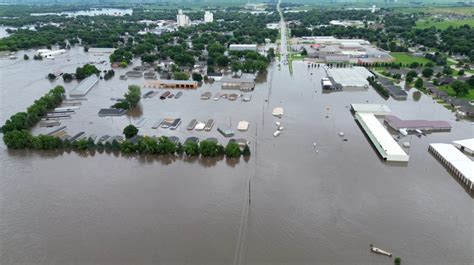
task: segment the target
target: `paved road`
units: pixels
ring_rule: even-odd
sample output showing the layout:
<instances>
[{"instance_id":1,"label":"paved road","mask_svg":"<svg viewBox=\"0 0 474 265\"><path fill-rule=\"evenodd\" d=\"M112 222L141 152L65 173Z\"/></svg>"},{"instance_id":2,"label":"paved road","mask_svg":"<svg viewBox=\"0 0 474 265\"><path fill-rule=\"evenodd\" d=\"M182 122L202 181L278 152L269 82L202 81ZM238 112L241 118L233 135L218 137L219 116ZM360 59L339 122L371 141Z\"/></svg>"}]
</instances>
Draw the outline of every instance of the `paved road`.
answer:
<instances>
[{"instance_id":1,"label":"paved road","mask_svg":"<svg viewBox=\"0 0 474 265\"><path fill-rule=\"evenodd\" d=\"M287 53L287 39L286 24L284 19L283 14L280 7L281 1L282 0L279 0L277 6L277 10L280 16L281 41L280 46L281 61L286 63L288 54Z\"/></svg>"}]
</instances>

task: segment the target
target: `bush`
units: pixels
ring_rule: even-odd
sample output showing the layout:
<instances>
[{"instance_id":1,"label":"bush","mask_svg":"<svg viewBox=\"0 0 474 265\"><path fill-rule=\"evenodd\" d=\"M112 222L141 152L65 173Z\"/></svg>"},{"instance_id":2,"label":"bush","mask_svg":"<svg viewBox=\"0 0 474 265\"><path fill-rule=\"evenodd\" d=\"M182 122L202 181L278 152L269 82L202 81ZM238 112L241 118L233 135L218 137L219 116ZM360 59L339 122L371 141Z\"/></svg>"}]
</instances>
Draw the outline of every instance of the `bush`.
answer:
<instances>
[{"instance_id":1,"label":"bush","mask_svg":"<svg viewBox=\"0 0 474 265\"><path fill-rule=\"evenodd\" d=\"M131 124L127 126L123 129L123 133L127 139L133 137L137 135L139 130L133 125Z\"/></svg>"},{"instance_id":2,"label":"bush","mask_svg":"<svg viewBox=\"0 0 474 265\"><path fill-rule=\"evenodd\" d=\"M210 141L203 141L199 143L200 149L200 153L205 157L214 157L218 155L218 144L214 142Z\"/></svg>"},{"instance_id":3,"label":"bush","mask_svg":"<svg viewBox=\"0 0 474 265\"><path fill-rule=\"evenodd\" d=\"M80 80L85 78L94 74L98 75L100 72L94 65L88 64L86 64L82 67L80 67L76 68L76 78Z\"/></svg>"},{"instance_id":4,"label":"bush","mask_svg":"<svg viewBox=\"0 0 474 265\"><path fill-rule=\"evenodd\" d=\"M174 73L174 79L177 80L189 80L189 75L187 73L181 72L178 72Z\"/></svg>"},{"instance_id":5,"label":"bush","mask_svg":"<svg viewBox=\"0 0 474 265\"><path fill-rule=\"evenodd\" d=\"M423 77L428 78L430 78L433 74L434 72L432 68L425 68L422 72Z\"/></svg>"},{"instance_id":6,"label":"bush","mask_svg":"<svg viewBox=\"0 0 474 265\"><path fill-rule=\"evenodd\" d=\"M23 59L25 60L29 60L29 56L26 54L24 54Z\"/></svg>"},{"instance_id":7,"label":"bush","mask_svg":"<svg viewBox=\"0 0 474 265\"><path fill-rule=\"evenodd\" d=\"M198 73L193 73L192 76L192 78L194 81L201 82L203 79L202 75Z\"/></svg>"},{"instance_id":8,"label":"bush","mask_svg":"<svg viewBox=\"0 0 474 265\"><path fill-rule=\"evenodd\" d=\"M242 151L242 155L245 156L250 156L251 154L250 149L248 145L245 145L245 146Z\"/></svg>"}]
</instances>

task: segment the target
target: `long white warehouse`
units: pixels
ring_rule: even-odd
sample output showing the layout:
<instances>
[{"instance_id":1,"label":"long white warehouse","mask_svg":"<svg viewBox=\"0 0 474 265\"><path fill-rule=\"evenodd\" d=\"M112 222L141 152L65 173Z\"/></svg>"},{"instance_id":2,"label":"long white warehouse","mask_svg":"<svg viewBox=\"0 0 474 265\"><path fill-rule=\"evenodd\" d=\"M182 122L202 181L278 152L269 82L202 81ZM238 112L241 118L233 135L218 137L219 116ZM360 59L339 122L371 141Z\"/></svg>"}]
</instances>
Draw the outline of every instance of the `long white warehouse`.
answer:
<instances>
[{"instance_id":1,"label":"long white warehouse","mask_svg":"<svg viewBox=\"0 0 474 265\"><path fill-rule=\"evenodd\" d=\"M377 119L374 114L370 113L362 113L358 112L354 115L356 119L364 130L369 138L372 142L375 147L384 160L391 161L406 162L409 160L409 156L405 152L396 142L391 135Z\"/></svg>"},{"instance_id":2,"label":"long white warehouse","mask_svg":"<svg viewBox=\"0 0 474 265\"><path fill-rule=\"evenodd\" d=\"M96 75L91 75L80 82L78 86L70 91L69 95L72 97L76 96L77 97L85 96L92 88L93 87L98 83L99 79Z\"/></svg>"},{"instance_id":3,"label":"long white warehouse","mask_svg":"<svg viewBox=\"0 0 474 265\"><path fill-rule=\"evenodd\" d=\"M474 190L474 162L470 159L458 149L454 146L450 144L438 143L433 143L435 144L430 144L429 149L455 176L471 190Z\"/></svg>"}]
</instances>

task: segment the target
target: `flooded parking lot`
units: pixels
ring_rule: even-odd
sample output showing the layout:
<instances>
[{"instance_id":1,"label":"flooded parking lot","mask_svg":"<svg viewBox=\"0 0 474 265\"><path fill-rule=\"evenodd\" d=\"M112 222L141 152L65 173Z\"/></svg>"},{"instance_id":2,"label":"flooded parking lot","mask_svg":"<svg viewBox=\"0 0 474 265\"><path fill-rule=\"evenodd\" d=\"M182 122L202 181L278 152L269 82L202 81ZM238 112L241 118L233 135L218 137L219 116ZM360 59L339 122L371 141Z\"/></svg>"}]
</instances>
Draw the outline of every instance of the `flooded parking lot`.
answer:
<instances>
[{"instance_id":1,"label":"flooded parking lot","mask_svg":"<svg viewBox=\"0 0 474 265\"><path fill-rule=\"evenodd\" d=\"M428 143L445 142L472 137L472 125L465 121L456 122L453 114L426 95L418 99L410 90L407 101L384 100L373 89L328 93L322 93L320 83L323 69L309 68L302 62L294 62L292 75L283 67L272 66L263 82L257 83L251 102L220 100L201 100L200 96L204 91L221 92L220 83L206 84L196 90L185 90L179 99L160 100L158 96L142 99L140 111L119 117L98 117L97 111L114 103L109 98L122 97L129 84L144 85L144 78L119 80L119 76L130 69L119 69L112 80L102 81L87 94L87 100L70 120L62 121L71 135L83 131L89 134L121 134L123 127L142 118L148 119L140 130L140 134L206 138L214 137L224 144L228 141L215 129L221 124L233 127L237 138L250 139L252 155L248 161L213 160L95 154L10 151L0 144L0 259L7 264L307 264L393 264L393 259L368 253L368 245L372 243L401 257L405 264L471 264L473 248L473 200L465 190L428 151ZM401 119L433 119L449 121L453 127L451 132L434 133L424 137L408 137L410 161L406 163L383 163L349 111L350 103L385 103ZM1 84L1 124L13 113L24 109L53 86L63 84L61 79L51 83L44 77L51 71L73 72L85 63L107 61L107 55L96 56L73 49L53 60L0 60ZM177 130L151 128L155 119L180 117L184 121ZM216 124L211 132L186 130L186 124L193 119L204 121L213 118ZM243 132L235 130L240 120L250 121L249 131ZM286 113L280 120L270 114L275 107L283 107ZM279 137L273 137L276 120L285 128ZM45 133L53 129L36 127L32 133ZM77 81L65 84L67 91L77 86ZM98 64L101 70L109 69L107 64ZM343 131L346 142L338 135ZM141 89L143 94L153 89Z\"/></svg>"}]
</instances>

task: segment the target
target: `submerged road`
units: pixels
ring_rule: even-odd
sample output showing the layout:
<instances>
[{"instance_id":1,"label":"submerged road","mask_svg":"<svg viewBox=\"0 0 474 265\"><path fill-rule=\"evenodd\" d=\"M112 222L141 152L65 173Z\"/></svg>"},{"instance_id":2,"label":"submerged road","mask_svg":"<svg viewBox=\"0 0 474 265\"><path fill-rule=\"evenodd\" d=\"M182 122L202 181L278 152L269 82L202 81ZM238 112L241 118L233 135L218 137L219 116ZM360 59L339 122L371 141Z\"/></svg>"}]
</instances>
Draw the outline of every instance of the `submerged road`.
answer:
<instances>
[{"instance_id":1,"label":"submerged road","mask_svg":"<svg viewBox=\"0 0 474 265\"><path fill-rule=\"evenodd\" d=\"M280 25L281 41L280 46L281 62L286 62L288 58L287 57L287 40L286 23L284 19L284 17L280 7L281 1L282 0L279 0L277 4L277 10L280 16Z\"/></svg>"}]
</instances>

